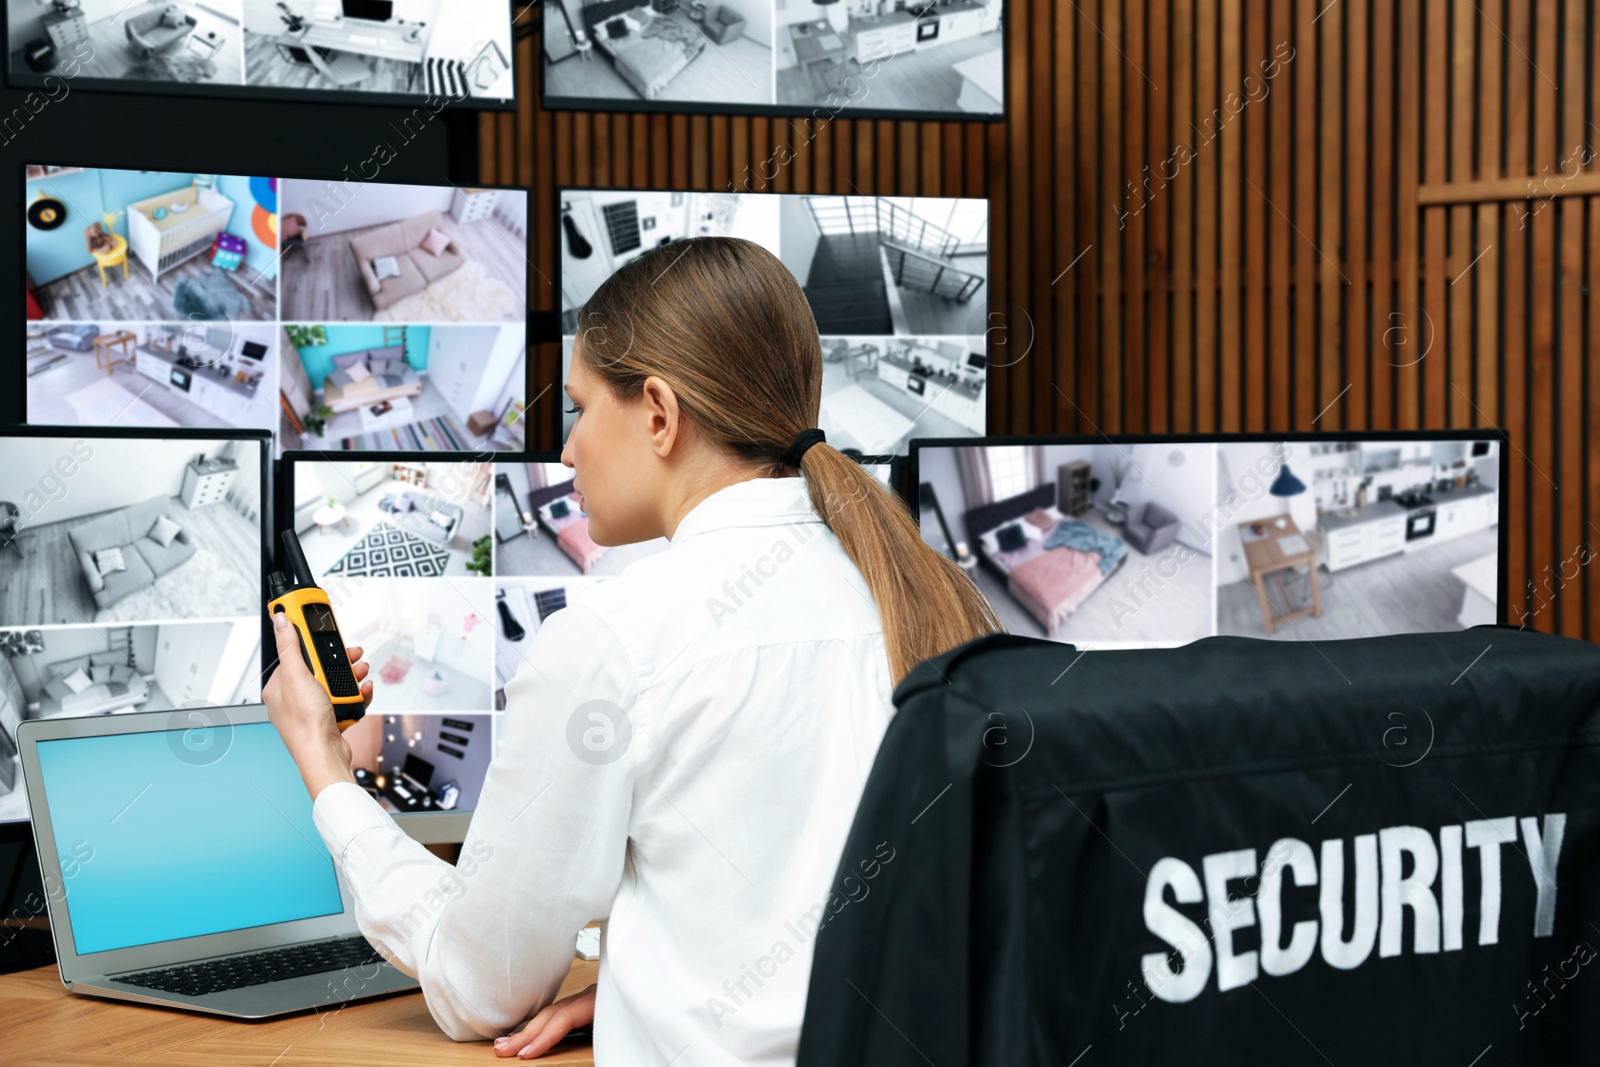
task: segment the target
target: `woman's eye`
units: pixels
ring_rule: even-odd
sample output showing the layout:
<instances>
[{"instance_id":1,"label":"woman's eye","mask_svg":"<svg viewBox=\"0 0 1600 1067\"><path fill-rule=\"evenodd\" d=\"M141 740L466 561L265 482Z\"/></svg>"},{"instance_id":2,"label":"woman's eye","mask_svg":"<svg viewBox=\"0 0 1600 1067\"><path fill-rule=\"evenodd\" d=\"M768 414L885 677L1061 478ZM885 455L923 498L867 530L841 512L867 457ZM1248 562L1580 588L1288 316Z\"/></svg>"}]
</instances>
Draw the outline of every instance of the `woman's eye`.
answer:
<instances>
[{"instance_id":1,"label":"woman's eye","mask_svg":"<svg viewBox=\"0 0 1600 1067\"><path fill-rule=\"evenodd\" d=\"M580 412L580 408L576 406L572 407L565 410L569 413L576 413Z\"/></svg>"}]
</instances>

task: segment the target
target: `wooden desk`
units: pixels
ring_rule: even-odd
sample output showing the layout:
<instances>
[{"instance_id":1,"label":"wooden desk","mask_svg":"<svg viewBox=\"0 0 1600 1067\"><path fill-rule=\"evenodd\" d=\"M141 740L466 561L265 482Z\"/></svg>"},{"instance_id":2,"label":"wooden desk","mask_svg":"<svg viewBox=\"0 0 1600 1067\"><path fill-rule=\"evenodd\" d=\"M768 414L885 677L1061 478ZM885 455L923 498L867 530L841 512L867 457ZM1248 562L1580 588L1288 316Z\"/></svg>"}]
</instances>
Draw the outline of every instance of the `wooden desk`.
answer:
<instances>
[{"instance_id":1,"label":"wooden desk","mask_svg":"<svg viewBox=\"0 0 1600 1067\"><path fill-rule=\"evenodd\" d=\"M1253 541L1246 540L1244 535L1251 523L1238 523L1251 580L1257 589L1264 625L1269 636L1275 632L1275 625L1309 615L1321 617L1320 590L1316 575L1317 558L1314 544L1309 536L1303 534L1291 518L1284 516L1284 527L1277 527L1275 519L1265 520L1266 537ZM1308 566L1312 592L1312 605L1281 615L1274 616L1268 601L1265 585L1266 575L1275 572L1280 572L1301 564ZM1279 546L1279 539L1299 534L1307 541L1307 551L1287 555Z\"/></svg>"},{"instance_id":2,"label":"wooden desk","mask_svg":"<svg viewBox=\"0 0 1600 1067\"><path fill-rule=\"evenodd\" d=\"M556 1065L593 1065L593 1053L587 1039L564 1042L538 1060L498 1059L488 1041L454 1043L432 1021L420 990L378 998L321 1011L307 1011L270 1020L255 1022L70 994L62 985L54 965L0 976L0 1018L5 1019L5 1061L19 1067L91 1064L120 1067L171 1067L178 1064L238 1063L292 1067L383 1064L392 1067L531 1062ZM576 960L558 995L567 996L596 981L598 962Z\"/></svg>"},{"instance_id":3,"label":"wooden desk","mask_svg":"<svg viewBox=\"0 0 1600 1067\"><path fill-rule=\"evenodd\" d=\"M134 362L135 356L128 348L137 341L136 335L129 331L124 330L113 334L96 336L92 340L92 346L95 354L97 366L109 375L116 364L122 362ZM118 348L120 355L112 353L112 348Z\"/></svg>"},{"instance_id":4,"label":"wooden desk","mask_svg":"<svg viewBox=\"0 0 1600 1067\"><path fill-rule=\"evenodd\" d=\"M843 32L836 30L824 19L812 23L796 24L808 26L808 33L797 33L791 25L791 37L797 61L803 71L808 71L812 66L829 63L836 59L842 60L846 54L847 48ZM824 43L824 39L830 39L834 42L831 46Z\"/></svg>"}]
</instances>

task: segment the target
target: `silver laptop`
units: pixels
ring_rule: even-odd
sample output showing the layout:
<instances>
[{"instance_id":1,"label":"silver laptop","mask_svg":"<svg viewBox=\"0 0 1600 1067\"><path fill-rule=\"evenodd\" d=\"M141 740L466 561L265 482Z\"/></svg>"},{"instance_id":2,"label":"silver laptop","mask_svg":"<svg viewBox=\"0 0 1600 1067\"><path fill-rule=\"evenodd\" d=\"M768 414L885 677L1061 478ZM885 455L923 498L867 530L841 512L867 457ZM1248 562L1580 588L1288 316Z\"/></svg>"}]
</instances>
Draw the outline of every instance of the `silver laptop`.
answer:
<instances>
[{"instance_id":1,"label":"silver laptop","mask_svg":"<svg viewBox=\"0 0 1600 1067\"><path fill-rule=\"evenodd\" d=\"M24 721L16 732L62 982L73 992L247 1018L258 1018L418 988L417 981L384 960L358 932L350 895L311 819L311 799L263 704Z\"/></svg>"}]
</instances>

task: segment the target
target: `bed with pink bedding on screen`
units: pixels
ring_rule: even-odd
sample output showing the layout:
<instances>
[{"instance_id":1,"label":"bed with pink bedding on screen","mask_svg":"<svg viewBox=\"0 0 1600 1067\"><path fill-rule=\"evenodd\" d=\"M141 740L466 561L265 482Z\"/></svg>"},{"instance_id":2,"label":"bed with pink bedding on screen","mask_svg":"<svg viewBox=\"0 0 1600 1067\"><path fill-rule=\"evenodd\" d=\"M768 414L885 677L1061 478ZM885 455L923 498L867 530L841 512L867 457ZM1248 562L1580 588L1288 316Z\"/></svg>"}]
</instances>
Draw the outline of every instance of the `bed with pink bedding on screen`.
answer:
<instances>
[{"instance_id":1,"label":"bed with pink bedding on screen","mask_svg":"<svg viewBox=\"0 0 1600 1067\"><path fill-rule=\"evenodd\" d=\"M579 508L579 497L575 492L559 499L566 503L566 514L558 516L553 514L549 502L538 508L539 521L552 533L563 552L586 574L606 552L606 548L595 544L589 536L589 519Z\"/></svg>"},{"instance_id":2,"label":"bed with pink bedding on screen","mask_svg":"<svg viewBox=\"0 0 1600 1067\"><path fill-rule=\"evenodd\" d=\"M1102 573L1100 553L1064 547L1044 548L1043 541L1058 524L1076 521L1054 512L1055 483L1045 483L1028 492L971 510L963 517L971 540L981 546L980 557L988 567L1005 580L1008 593L1039 623L1049 637L1054 637L1065 622L1120 566L1122 559L1107 573ZM990 534L1017 521L1028 527L1028 542L1021 547L1007 552L989 544Z\"/></svg>"}]
</instances>

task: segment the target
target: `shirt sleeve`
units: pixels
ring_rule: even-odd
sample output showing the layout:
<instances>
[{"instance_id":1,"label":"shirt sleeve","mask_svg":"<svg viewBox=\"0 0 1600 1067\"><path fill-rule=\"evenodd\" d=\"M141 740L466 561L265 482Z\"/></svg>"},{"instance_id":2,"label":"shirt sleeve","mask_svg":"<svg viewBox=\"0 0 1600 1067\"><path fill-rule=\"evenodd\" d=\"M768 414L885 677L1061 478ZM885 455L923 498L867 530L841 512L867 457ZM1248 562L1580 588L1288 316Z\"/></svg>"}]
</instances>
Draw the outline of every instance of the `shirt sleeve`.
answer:
<instances>
[{"instance_id":1,"label":"shirt sleeve","mask_svg":"<svg viewBox=\"0 0 1600 1067\"><path fill-rule=\"evenodd\" d=\"M361 933L399 969L418 979L431 1014L442 1030L457 1042L492 1037L511 1031L554 998L572 963L576 934L586 923L607 917L622 875L630 819L637 753L633 748L638 681L615 634L594 611L572 604L546 619L506 689L507 700L498 743L456 865L449 864L409 837L365 791L347 781L325 787L313 801L313 818L352 893L354 913Z\"/></svg>"}]
</instances>

